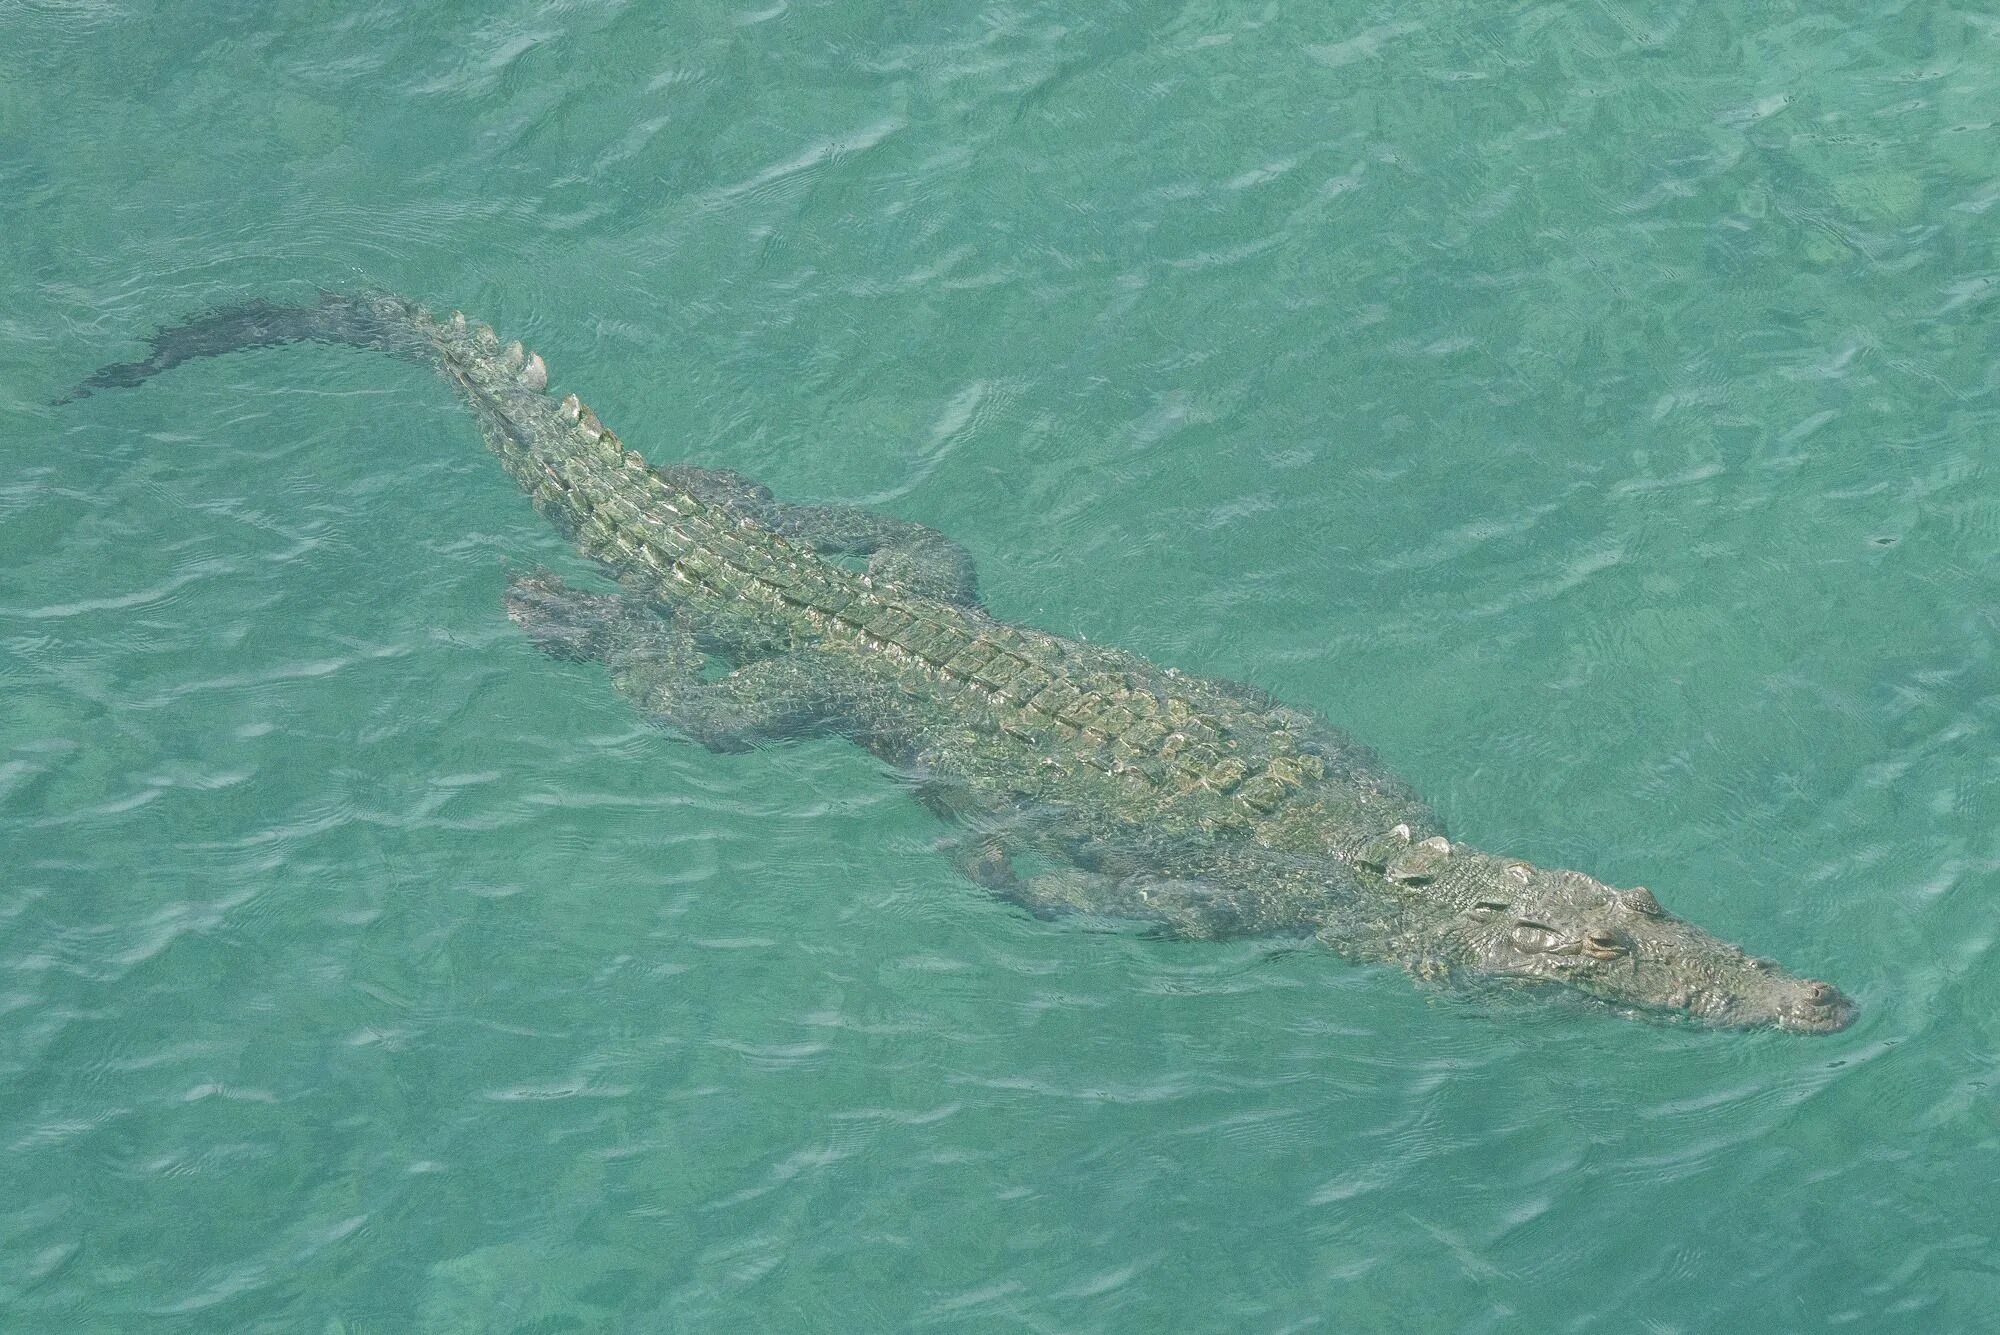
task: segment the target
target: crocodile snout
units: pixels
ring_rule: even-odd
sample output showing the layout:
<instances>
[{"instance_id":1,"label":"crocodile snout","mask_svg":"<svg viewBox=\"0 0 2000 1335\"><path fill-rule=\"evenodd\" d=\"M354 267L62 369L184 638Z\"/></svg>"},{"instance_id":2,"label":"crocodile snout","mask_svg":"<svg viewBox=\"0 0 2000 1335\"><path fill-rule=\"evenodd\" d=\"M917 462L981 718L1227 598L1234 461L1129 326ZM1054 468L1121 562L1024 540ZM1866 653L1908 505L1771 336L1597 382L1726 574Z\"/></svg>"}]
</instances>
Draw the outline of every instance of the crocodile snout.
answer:
<instances>
[{"instance_id":1,"label":"crocodile snout","mask_svg":"<svg viewBox=\"0 0 2000 1335\"><path fill-rule=\"evenodd\" d=\"M1831 1033L1845 1028L1853 1021L1856 1009L1854 1003L1836 987L1824 981L1805 979L1800 981L1794 996L1778 1013L1779 1026L1791 1031L1805 1033Z\"/></svg>"}]
</instances>

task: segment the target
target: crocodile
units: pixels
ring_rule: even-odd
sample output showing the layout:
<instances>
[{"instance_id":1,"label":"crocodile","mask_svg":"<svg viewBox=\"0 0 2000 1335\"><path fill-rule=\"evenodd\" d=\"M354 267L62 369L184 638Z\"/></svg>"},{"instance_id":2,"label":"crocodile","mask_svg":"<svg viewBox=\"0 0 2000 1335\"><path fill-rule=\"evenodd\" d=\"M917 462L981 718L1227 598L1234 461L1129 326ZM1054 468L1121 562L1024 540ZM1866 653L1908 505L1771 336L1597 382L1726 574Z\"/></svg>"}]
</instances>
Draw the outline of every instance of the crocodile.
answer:
<instances>
[{"instance_id":1,"label":"crocodile","mask_svg":"<svg viewBox=\"0 0 2000 1335\"><path fill-rule=\"evenodd\" d=\"M456 313L442 317L395 297L324 294L317 304L238 303L158 331L144 360L103 367L71 394L137 384L191 359L305 340L370 348L434 369L469 407L487 444L539 512L614 579L618 592L580 590L545 569L514 575L504 596L507 615L549 654L603 664L614 687L667 726L718 752L815 734L845 736L875 755L957 830L943 844L973 881L1036 915L1138 921L1175 938L1291 937L1444 984L1534 985L1539 994L1586 998L1614 1012L1727 1028L1829 1033L1851 1023L1856 1005L1833 984L1799 976L1667 911L1645 887L1616 889L1587 874L1486 852L1448 837L1435 812L1368 750L1318 717L1247 685L1157 665L1135 654L1002 621L980 602L972 558L936 529L862 508L788 503L735 471L648 462L573 395L555 396L543 358Z\"/></svg>"}]
</instances>

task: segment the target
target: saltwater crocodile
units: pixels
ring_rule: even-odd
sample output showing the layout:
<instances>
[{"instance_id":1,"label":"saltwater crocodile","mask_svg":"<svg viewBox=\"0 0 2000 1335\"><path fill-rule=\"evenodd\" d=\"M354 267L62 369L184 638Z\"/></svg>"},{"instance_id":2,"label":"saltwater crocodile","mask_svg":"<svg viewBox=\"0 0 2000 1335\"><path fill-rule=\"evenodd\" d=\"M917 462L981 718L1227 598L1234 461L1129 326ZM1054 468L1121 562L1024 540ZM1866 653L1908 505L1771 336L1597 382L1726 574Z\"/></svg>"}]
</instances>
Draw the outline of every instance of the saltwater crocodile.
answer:
<instances>
[{"instance_id":1,"label":"saltwater crocodile","mask_svg":"<svg viewBox=\"0 0 2000 1335\"><path fill-rule=\"evenodd\" d=\"M647 712L712 749L829 731L851 737L905 777L921 799L963 827L957 856L977 882L1041 915L1078 913L1145 921L1182 938L1270 935L1314 939L1355 960L1395 963L1420 979L1558 984L1628 1013L1674 1014L1710 1025L1828 1033L1849 1024L1855 1007L1833 985L1799 977L1666 912L1651 893L1449 842L1434 812L1366 750L1319 719L1246 685L1184 673L1121 651L999 621L979 603L970 557L936 530L862 509L787 504L733 471L649 464L573 396L554 398L542 358L455 313L445 320L393 298L326 296L317 306L236 305L157 333L146 360L103 368L75 391L137 383L188 359L304 339L372 347L434 367L469 405L487 442L539 511L616 578L622 594L580 592L546 571L514 578L505 597L509 616L551 653L604 662L615 685ZM1046 864L1031 875L1015 865L1024 854Z\"/></svg>"}]
</instances>

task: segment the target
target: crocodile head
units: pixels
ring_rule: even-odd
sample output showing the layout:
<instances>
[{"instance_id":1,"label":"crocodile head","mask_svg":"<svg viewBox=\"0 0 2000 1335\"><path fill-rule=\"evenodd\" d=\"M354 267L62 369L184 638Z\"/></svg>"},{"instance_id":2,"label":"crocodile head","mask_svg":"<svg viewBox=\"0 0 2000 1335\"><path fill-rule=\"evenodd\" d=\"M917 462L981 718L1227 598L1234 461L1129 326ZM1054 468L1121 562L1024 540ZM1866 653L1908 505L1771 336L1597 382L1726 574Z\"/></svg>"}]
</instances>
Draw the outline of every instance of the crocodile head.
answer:
<instances>
[{"instance_id":1,"label":"crocodile head","mask_svg":"<svg viewBox=\"0 0 2000 1335\"><path fill-rule=\"evenodd\" d=\"M1667 912L1646 888L1615 889L1581 872L1540 868L1529 863L1449 846L1439 837L1414 846L1431 854L1388 869L1393 880L1399 870L1423 873L1409 889L1429 900L1433 910L1431 962L1462 976L1562 985L1622 1008L1677 1014L1709 1026L1744 1028L1773 1026L1798 1033L1828 1033L1847 1027L1855 1015L1854 1004L1832 984L1800 977Z\"/></svg>"}]
</instances>

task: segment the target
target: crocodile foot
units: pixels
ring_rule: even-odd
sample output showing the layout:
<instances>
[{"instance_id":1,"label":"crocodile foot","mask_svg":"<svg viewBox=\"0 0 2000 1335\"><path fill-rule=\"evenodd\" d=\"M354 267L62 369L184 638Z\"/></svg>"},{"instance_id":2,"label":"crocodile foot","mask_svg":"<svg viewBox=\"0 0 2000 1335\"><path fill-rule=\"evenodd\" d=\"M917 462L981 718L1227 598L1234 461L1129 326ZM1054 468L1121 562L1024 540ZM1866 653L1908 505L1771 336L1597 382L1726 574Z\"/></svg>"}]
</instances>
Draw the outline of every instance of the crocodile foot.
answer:
<instances>
[{"instance_id":1,"label":"crocodile foot","mask_svg":"<svg viewBox=\"0 0 2000 1335\"><path fill-rule=\"evenodd\" d=\"M630 618L624 600L614 595L592 594L572 589L550 570L539 568L533 573L511 579L504 598L508 617L528 634L537 647L555 657L576 661L603 660L620 640Z\"/></svg>"}]
</instances>

